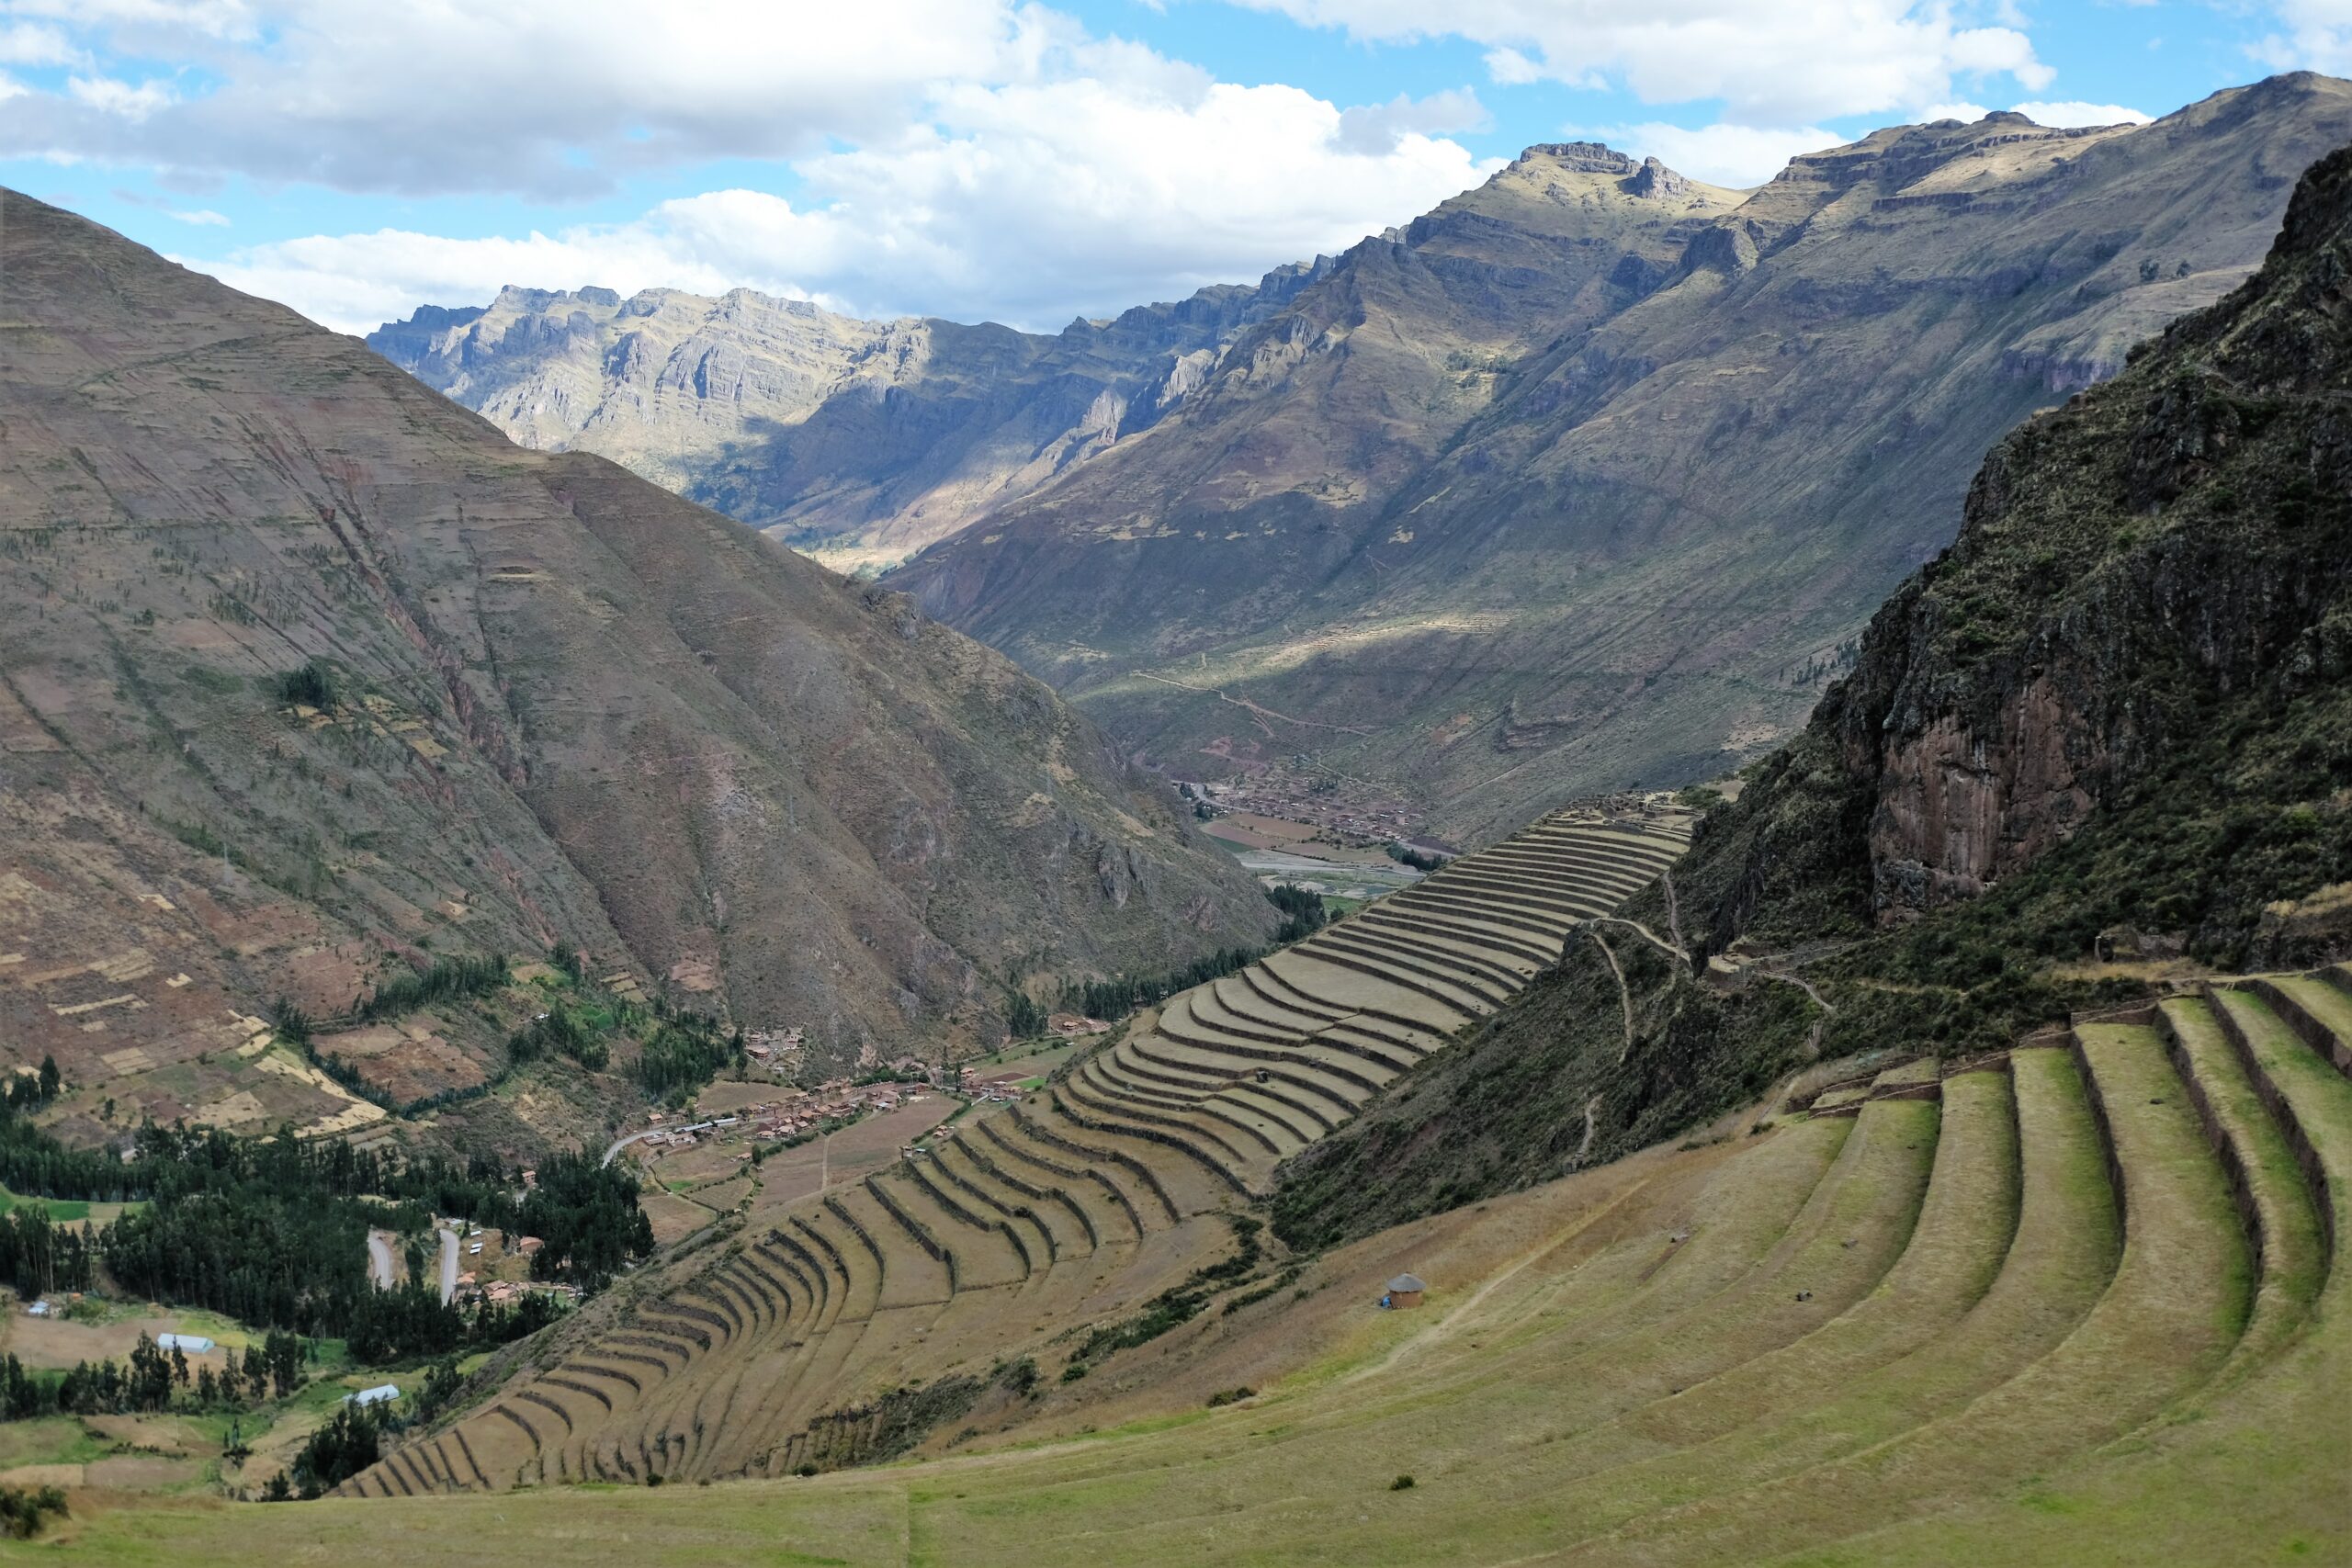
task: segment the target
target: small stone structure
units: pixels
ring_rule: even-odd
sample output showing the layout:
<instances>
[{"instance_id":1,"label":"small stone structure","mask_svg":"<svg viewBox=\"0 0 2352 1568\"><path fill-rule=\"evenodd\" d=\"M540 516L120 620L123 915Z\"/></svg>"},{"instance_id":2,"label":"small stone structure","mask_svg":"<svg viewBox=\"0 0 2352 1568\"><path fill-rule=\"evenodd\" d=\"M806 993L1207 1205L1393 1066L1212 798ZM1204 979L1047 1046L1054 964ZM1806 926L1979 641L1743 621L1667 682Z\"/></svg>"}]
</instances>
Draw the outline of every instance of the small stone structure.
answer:
<instances>
[{"instance_id":1,"label":"small stone structure","mask_svg":"<svg viewBox=\"0 0 2352 1568\"><path fill-rule=\"evenodd\" d=\"M1427 1283L1415 1274L1407 1271L1388 1281L1382 1303L1385 1308L1402 1309L1420 1305Z\"/></svg>"}]
</instances>

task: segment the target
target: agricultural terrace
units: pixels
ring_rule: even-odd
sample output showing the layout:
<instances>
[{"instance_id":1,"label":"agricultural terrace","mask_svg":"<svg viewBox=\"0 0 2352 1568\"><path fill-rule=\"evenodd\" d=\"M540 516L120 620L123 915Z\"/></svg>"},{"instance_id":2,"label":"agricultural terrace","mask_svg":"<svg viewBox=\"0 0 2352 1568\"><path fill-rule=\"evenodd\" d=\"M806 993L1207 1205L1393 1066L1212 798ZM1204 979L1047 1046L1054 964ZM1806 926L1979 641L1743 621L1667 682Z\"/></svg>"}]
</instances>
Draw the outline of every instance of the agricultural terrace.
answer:
<instances>
[{"instance_id":1,"label":"agricultural terrace","mask_svg":"<svg viewBox=\"0 0 2352 1568\"><path fill-rule=\"evenodd\" d=\"M582 1566L656 1560L743 1565L791 1552L854 1563L1344 1562L1433 1558L1631 1564L2345 1562L2352 1552L2342 1437L2352 1394L2352 1273L2337 1247L2352 1214L2352 969L2186 987L2166 1000L1964 1064L1888 1058L1607 1167L1373 1235L1304 1266L1291 1289L1192 1320L1140 1351L1118 1387L1105 1375L1012 1399L991 1437L932 1442L919 1465L613 1495L592 1526L560 1492L321 1503L287 1522L322 1554L397 1538L409 1551L443 1556L492 1522ZM137 1557L167 1528L176 1563L240 1562L279 1520L220 1507L79 1519L62 1536L94 1560ZM393 1492L423 1492L446 1454L483 1459L481 1416L395 1457ZM1408 1314L1374 1306L1378 1282L1408 1268L1432 1282L1427 1304ZM819 1327L799 1374L865 1352ZM658 1344L702 1324L678 1303L643 1320ZM646 1359L695 1366L728 1353L713 1350L646 1349ZM630 1461L695 1455L651 1440ZM944 1329L963 1295L921 1313ZM1052 1277L1015 1291L1041 1308Z\"/></svg>"},{"instance_id":2,"label":"agricultural terrace","mask_svg":"<svg viewBox=\"0 0 2352 1568\"><path fill-rule=\"evenodd\" d=\"M893 1136L819 1190L711 1241L565 1327L524 1374L465 1418L409 1444L348 1484L351 1495L383 1496L581 1480L631 1482L772 1475L872 1459L969 1404L990 1370L1027 1350L1074 1380L1118 1348L1200 1309L1206 1289L1247 1272L1258 1244L1238 1212L1269 1189L1276 1164L1319 1137L1555 962L1565 938L1652 879L1688 841L1687 816L1641 807L1561 812L1245 969L1179 995L1016 1102L970 1116L908 1158ZM915 1411L876 1404L922 1388L936 1396ZM837 1142L825 1161L856 1160Z\"/></svg>"}]
</instances>

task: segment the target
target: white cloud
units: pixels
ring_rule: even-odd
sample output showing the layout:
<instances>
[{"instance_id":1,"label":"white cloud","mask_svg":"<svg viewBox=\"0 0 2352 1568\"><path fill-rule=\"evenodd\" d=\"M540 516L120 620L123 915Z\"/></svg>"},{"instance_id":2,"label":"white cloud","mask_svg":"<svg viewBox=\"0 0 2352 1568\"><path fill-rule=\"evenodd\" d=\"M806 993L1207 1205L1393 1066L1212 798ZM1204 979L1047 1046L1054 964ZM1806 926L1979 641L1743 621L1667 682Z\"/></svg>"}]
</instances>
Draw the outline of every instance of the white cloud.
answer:
<instances>
[{"instance_id":1,"label":"white cloud","mask_svg":"<svg viewBox=\"0 0 2352 1568\"><path fill-rule=\"evenodd\" d=\"M2279 0L2273 9L2280 29L2266 34L2247 51L2251 56L2265 66L2280 71L2308 69L2340 75L2352 74L2352 0Z\"/></svg>"},{"instance_id":2,"label":"white cloud","mask_svg":"<svg viewBox=\"0 0 2352 1568\"><path fill-rule=\"evenodd\" d=\"M39 22L14 21L0 27L0 63L34 67L85 64L86 56L71 43L66 35L55 26Z\"/></svg>"},{"instance_id":3,"label":"white cloud","mask_svg":"<svg viewBox=\"0 0 2352 1568\"><path fill-rule=\"evenodd\" d=\"M1341 28L1358 38L1389 42L1458 36L1487 48L1487 66L1498 83L1547 78L1583 85L1600 79L1621 82L1645 103L1722 100L1728 122L1754 126L1790 126L1840 116L1899 111L1950 99L1956 77L2007 75L2030 92L2045 88L2053 77L2018 25L1963 27L1948 0L1687 0L1666 6L1626 6L1620 0L1235 0L1238 4L1282 13L1306 25Z\"/></svg>"},{"instance_id":4,"label":"white cloud","mask_svg":"<svg viewBox=\"0 0 2352 1568\"><path fill-rule=\"evenodd\" d=\"M2154 116L2125 106L2069 100L2053 102L2033 101L2013 105L2014 110L2044 126L2058 128L2106 126L2126 123L2139 125L2150 123Z\"/></svg>"},{"instance_id":5,"label":"white cloud","mask_svg":"<svg viewBox=\"0 0 2352 1568\"><path fill-rule=\"evenodd\" d=\"M243 175L415 195L501 190L562 198L608 190L631 171L721 157L772 158L808 153L840 139L865 142L901 133L921 101L942 81L1006 85L1114 59L1121 46L1094 43L1065 17L1013 0L866 0L856 6L775 5L772 0L674 0L656 10L637 0L508 0L496 6L384 4L379 0L233 0L184 7L159 0L33 0L15 12L48 16L79 49L116 57L198 65L204 88L168 104L127 85L92 78L84 91L30 92L0 107L0 155L71 157L134 164L184 174Z\"/></svg>"},{"instance_id":6,"label":"white cloud","mask_svg":"<svg viewBox=\"0 0 2352 1568\"><path fill-rule=\"evenodd\" d=\"M1784 130L1721 123L1692 129L1660 121L1598 128L1572 128L1568 133L1596 139L1637 156L1656 156L1675 170L1710 183L1741 188L1761 185L1779 174L1793 156L1843 144L1848 138L1814 126Z\"/></svg>"},{"instance_id":7,"label":"white cloud","mask_svg":"<svg viewBox=\"0 0 2352 1568\"><path fill-rule=\"evenodd\" d=\"M1521 85L1532 84L1543 79L1543 67L1517 49L1499 47L1488 51L1483 59L1492 81L1502 85Z\"/></svg>"},{"instance_id":8,"label":"white cloud","mask_svg":"<svg viewBox=\"0 0 2352 1568\"><path fill-rule=\"evenodd\" d=\"M136 85L113 78L74 75L67 79L67 96L76 103L106 115L139 123L175 101L168 86L154 80Z\"/></svg>"},{"instance_id":9,"label":"white cloud","mask_svg":"<svg viewBox=\"0 0 2352 1568\"><path fill-rule=\"evenodd\" d=\"M1338 141L1348 151L1371 155L1385 155L1394 151L1406 135L1484 130L1491 119L1474 92L1466 90L1446 90L1416 101L1402 93L1389 103L1349 107L1340 115Z\"/></svg>"},{"instance_id":10,"label":"white cloud","mask_svg":"<svg viewBox=\"0 0 2352 1568\"><path fill-rule=\"evenodd\" d=\"M883 145L816 154L795 164L814 201L797 205L772 194L734 188L664 202L635 220L509 238L451 239L400 231L311 238L253 247L213 260L176 258L346 331L363 331L424 303L480 302L507 282L561 288L594 283L627 292L658 284L712 293L742 285L866 316L922 312L1055 330L1075 314L1102 314L1148 299L1176 299L1211 282L1251 279L1273 265L1343 247L1476 184L1494 169L1453 142L1400 128L1385 152L1351 149L1341 109L1294 87L1231 85L1181 73L1162 75L1157 91L1093 77L995 88L943 88L922 124Z\"/></svg>"},{"instance_id":11,"label":"white cloud","mask_svg":"<svg viewBox=\"0 0 2352 1568\"><path fill-rule=\"evenodd\" d=\"M166 212L166 216L176 221L194 226L206 227L230 227L232 220L223 214L209 209L172 210Z\"/></svg>"}]
</instances>

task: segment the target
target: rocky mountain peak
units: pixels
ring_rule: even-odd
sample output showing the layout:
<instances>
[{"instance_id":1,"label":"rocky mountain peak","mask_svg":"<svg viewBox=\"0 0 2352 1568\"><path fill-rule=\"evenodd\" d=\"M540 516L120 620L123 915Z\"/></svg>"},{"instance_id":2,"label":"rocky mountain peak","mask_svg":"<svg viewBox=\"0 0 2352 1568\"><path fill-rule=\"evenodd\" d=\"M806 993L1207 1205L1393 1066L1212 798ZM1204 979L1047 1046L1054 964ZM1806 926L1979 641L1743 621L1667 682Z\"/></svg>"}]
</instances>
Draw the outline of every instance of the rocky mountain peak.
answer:
<instances>
[{"instance_id":1,"label":"rocky mountain peak","mask_svg":"<svg viewBox=\"0 0 2352 1568\"><path fill-rule=\"evenodd\" d=\"M1577 141L1574 142L1536 144L1525 150L1514 165L1522 165L1538 160L1548 161L1572 172L1627 175L1637 175L1644 167L1628 155L1598 141Z\"/></svg>"},{"instance_id":2,"label":"rocky mountain peak","mask_svg":"<svg viewBox=\"0 0 2352 1568\"><path fill-rule=\"evenodd\" d=\"M520 313L540 313L568 305L588 305L608 310L617 307L621 303L619 295L612 289L591 286L573 290L531 288L509 284L500 289L490 309L494 311Z\"/></svg>"},{"instance_id":3,"label":"rocky mountain peak","mask_svg":"<svg viewBox=\"0 0 2352 1568\"><path fill-rule=\"evenodd\" d=\"M1693 187L1693 181L1669 168L1654 155L1645 158L1638 170L1621 182L1621 188L1630 195L1647 199L1661 199L1686 196Z\"/></svg>"}]
</instances>

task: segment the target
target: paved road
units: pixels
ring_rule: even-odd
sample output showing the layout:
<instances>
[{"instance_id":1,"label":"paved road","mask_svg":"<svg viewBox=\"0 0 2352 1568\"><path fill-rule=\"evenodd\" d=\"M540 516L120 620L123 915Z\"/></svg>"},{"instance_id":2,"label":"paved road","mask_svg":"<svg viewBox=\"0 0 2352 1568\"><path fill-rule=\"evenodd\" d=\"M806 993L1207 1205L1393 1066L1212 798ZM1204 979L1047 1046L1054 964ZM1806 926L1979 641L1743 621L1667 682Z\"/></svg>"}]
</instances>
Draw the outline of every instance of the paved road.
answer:
<instances>
[{"instance_id":1,"label":"paved road","mask_svg":"<svg viewBox=\"0 0 2352 1568\"><path fill-rule=\"evenodd\" d=\"M389 1290L394 1287L395 1258L390 1236L385 1233L371 1230L368 1235L370 1277L378 1290Z\"/></svg>"},{"instance_id":2,"label":"paved road","mask_svg":"<svg viewBox=\"0 0 2352 1568\"><path fill-rule=\"evenodd\" d=\"M649 1128L616 1140L605 1152L599 1166L609 1166L625 1147L656 1133L696 1132L717 1125L716 1119L682 1126Z\"/></svg>"}]
</instances>

